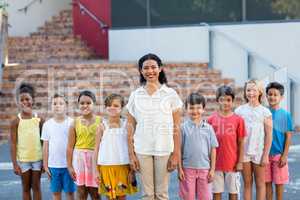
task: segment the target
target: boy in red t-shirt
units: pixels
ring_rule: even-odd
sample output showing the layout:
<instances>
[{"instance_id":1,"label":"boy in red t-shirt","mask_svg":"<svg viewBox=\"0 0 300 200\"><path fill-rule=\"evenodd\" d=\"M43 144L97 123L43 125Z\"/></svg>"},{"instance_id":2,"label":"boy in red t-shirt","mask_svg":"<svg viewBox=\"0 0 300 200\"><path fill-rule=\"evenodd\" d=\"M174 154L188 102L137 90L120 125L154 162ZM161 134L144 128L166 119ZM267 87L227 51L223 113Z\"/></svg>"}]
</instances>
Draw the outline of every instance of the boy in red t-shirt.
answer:
<instances>
[{"instance_id":1,"label":"boy in red t-shirt","mask_svg":"<svg viewBox=\"0 0 300 200\"><path fill-rule=\"evenodd\" d=\"M235 94L232 88L228 86L222 86L217 89L216 95L216 99L219 105L219 110L211 115L208 120L208 121L213 127L215 131L219 145L217 149L216 160L216 168L215 175L213 183L213 194L214 200L222 200L222 194L226 189L229 194L229 200L237 200L240 188L240 175L239 171L241 171L243 167L243 152L244 146L245 126L244 121L241 117L237 115L232 111Z\"/></svg>"}]
</instances>

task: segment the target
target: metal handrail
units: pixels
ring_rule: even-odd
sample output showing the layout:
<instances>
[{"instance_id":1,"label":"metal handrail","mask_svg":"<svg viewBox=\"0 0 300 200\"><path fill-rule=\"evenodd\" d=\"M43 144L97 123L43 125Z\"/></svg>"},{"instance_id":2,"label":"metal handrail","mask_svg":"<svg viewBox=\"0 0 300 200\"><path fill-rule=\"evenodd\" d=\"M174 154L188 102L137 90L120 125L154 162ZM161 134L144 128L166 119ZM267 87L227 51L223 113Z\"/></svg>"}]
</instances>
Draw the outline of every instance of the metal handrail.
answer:
<instances>
[{"instance_id":1,"label":"metal handrail","mask_svg":"<svg viewBox=\"0 0 300 200\"><path fill-rule=\"evenodd\" d=\"M225 33L211 26L207 23L200 23L201 26L203 26L207 27L210 32L216 33L222 36L230 42L236 46L243 50L250 55L255 58L257 58L261 61L265 63L273 69L276 70L283 68L273 63L269 60L263 57L256 52L252 50L235 39L231 37ZM300 80L296 77L288 73L288 75L287 73L289 79L298 85L300 85Z\"/></svg>"},{"instance_id":2,"label":"metal handrail","mask_svg":"<svg viewBox=\"0 0 300 200\"><path fill-rule=\"evenodd\" d=\"M110 27L96 16L87 8L79 1L79 0L74 3L77 4L79 6L80 12L87 13L90 18L91 18L99 24L101 29Z\"/></svg>"},{"instance_id":3,"label":"metal handrail","mask_svg":"<svg viewBox=\"0 0 300 200\"><path fill-rule=\"evenodd\" d=\"M18 9L19 12L24 12L26 14L29 8L37 2L43 3L42 2L42 0L33 0L31 1L27 4L27 5L22 8Z\"/></svg>"}]
</instances>

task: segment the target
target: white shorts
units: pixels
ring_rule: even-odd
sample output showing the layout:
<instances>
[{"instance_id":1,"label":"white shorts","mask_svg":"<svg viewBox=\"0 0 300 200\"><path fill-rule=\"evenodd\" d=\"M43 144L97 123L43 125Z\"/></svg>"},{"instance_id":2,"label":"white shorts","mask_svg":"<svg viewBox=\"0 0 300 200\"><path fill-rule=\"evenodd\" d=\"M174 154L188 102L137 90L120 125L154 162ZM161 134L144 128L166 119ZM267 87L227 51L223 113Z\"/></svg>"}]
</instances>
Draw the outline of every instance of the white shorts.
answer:
<instances>
[{"instance_id":1,"label":"white shorts","mask_svg":"<svg viewBox=\"0 0 300 200\"><path fill-rule=\"evenodd\" d=\"M18 161L18 165L20 166L22 173L23 173L29 170L36 171L41 171L42 169L42 161L30 162L24 162Z\"/></svg>"},{"instance_id":2,"label":"white shorts","mask_svg":"<svg viewBox=\"0 0 300 200\"><path fill-rule=\"evenodd\" d=\"M213 182L213 193L221 193L225 192L225 188L227 192L231 194L239 194L241 184L240 179L240 173L238 172L230 172L216 171L215 174Z\"/></svg>"},{"instance_id":3,"label":"white shorts","mask_svg":"<svg viewBox=\"0 0 300 200\"><path fill-rule=\"evenodd\" d=\"M260 165L262 157L262 154L251 155L245 154L244 157L244 161L242 162L251 162L255 164Z\"/></svg>"}]
</instances>

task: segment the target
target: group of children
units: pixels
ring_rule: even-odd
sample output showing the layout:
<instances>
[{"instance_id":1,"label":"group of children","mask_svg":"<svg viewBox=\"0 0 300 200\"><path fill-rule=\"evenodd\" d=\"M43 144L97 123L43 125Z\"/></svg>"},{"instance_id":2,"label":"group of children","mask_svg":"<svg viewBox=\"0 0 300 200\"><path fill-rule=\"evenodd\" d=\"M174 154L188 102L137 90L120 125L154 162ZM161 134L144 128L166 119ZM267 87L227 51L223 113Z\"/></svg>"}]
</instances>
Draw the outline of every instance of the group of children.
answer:
<instances>
[{"instance_id":1,"label":"group of children","mask_svg":"<svg viewBox=\"0 0 300 200\"><path fill-rule=\"evenodd\" d=\"M273 199L272 183L276 184L276 195L278 200L282 200L283 186L289 181L287 159L292 130L292 120L290 114L279 106L284 94L284 87L276 82L270 83L266 89L267 100L269 104L268 108L262 105L264 90L259 81L251 80L245 83L244 92L246 104L240 106L233 111L235 94L232 88L228 86L222 86L218 88L215 96L220 108L205 121L202 116L205 110L206 102L205 98L199 93L191 93L185 101L186 116L181 125L181 161L178 166L179 190L179 196L185 200L194 200L196 195L199 200L222 200L222 192L228 191L230 200L238 199L240 192L240 171L243 178L243 200L252 200L252 190L253 176L256 187L256 200ZM21 111L12 123L11 132L11 154L14 172L21 176L23 191L23 199L31 199L31 191L35 200L41 199L40 178L43 169L50 179L50 187L54 199L62 199L61 191L65 191L67 199L74 199L74 193L76 189L78 199L87 199L89 194L92 200L100 199L100 194L104 195L111 199L126 199L126 195L137 193L137 183L134 172L130 167L130 161L128 153L126 119L121 116L122 110L125 104L123 97L117 94L112 94L105 98L106 118L95 115L93 111L96 100L95 95L89 91L81 91L78 100L80 116L73 119L66 115L67 100L63 95L55 94L52 99L52 107L53 117L45 122L43 118L33 113L34 93L33 86L23 83L18 90L17 100Z\"/></svg>"}]
</instances>

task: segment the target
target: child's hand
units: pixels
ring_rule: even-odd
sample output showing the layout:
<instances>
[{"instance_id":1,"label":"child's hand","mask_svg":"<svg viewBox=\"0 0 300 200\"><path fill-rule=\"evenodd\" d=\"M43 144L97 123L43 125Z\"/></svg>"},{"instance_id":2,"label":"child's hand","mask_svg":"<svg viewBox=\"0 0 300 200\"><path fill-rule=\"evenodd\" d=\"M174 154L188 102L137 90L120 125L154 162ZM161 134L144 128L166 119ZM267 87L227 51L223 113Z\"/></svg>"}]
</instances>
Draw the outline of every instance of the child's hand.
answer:
<instances>
[{"instance_id":1,"label":"child's hand","mask_svg":"<svg viewBox=\"0 0 300 200\"><path fill-rule=\"evenodd\" d=\"M264 167L265 166L269 163L269 159L268 155L263 155L261 161L260 166Z\"/></svg>"},{"instance_id":2,"label":"child's hand","mask_svg":"<svg viewBox=\"0 0 300 200\"><path fill-rule=\"evenodd\" d=\"M101 176L98 174L100 173L96 173L96 175L95 180L98 185L102 184L101 183Z\"/></svg>"},{"instance_id":3,"label":"child's hand","mask_svg":"<svg viewBox=\"0 0 300 200\"><path fill-rule=\"evenodd\" d=\"M44 170L48 176L48 179L51 179L51 173L48 167L44 167Z\"/></svg>"},{"instance_id":4,"label":"child's hand","mask_svg":"<svg viewBox=\"0 0 300 200\"><path fill-rule=\"evenodd\" d=\"M21 176L22 172L22 171L19 165L18 164L14 164L13 166L14 170L14 173L17 175Z\"/></svg>"},{"instance_id":5,"label":"child's hand","mask_svg":"<svg viewBox=\"0 0 300 200\"><path fill-rule=\"evenodd\" d=\"M140 165L138 160L135 154L131 156L130 157L130 167L133 171L138 172L140 169Z\"/></svg>"},{"instance_id":6,"label":"child's hand","mask_svg":"<svg viewBox=\"0 0 300 200\"><path fill-rule=\"evenodd\" d=\"M76 175L75 171L73 167L68 167L68 170L70 175L74 182L75 180L76 182Z\"/></svg>"},{"instance_id":7,"label":"child's hand","mask_svg":"<svg viewBox=\"0 0 300 200\"><path fill-rule=\"evenodd\" d=\"M287 157L282 155L279 160L278 167L280 168L284 167L287 163Z\"/></svg>"},{"instance_id":8,"label":"child's hand","mask_svg":"<svg viewBox=\"0 0 300 200\"><path fill-rule=\"evenodd\" d=\"M214 177L215 170L209 170L208 177L208 182L211 183L213 181Z\"/></svg>"},{"instance_id":9,"label":"child's hand","mask_svg":"<svg viewBox=\"0 0 300 200\"><path fill-rule=\"evenodd\" d=\"M237 163L235 169L236 167L236 171L242 171L243 169L243 163L241 162L239 162Z\"/></svg>"},{"instance_id":10,"label":"child's hand","mask_svg":"<svg viewBox=\"0 0 300 200\"><path fill-rule=\"evenodd\" d=\"M182 167L178 168L178 178L180 181L184 181L185 179L185 177L183 169L181 168Z\"/></svg>"},{"instance_id":11,"label":"child's hand","mask_svg":"<svg viewBox=\"0 0 300 200\"><path fill-rule=\"evenodd\" d=\"M178 165L178 156L174 153L172 153L169 158L168 161L167 166L167 170L170 172L176 169Z\"/></svg>"}]
</instances>

